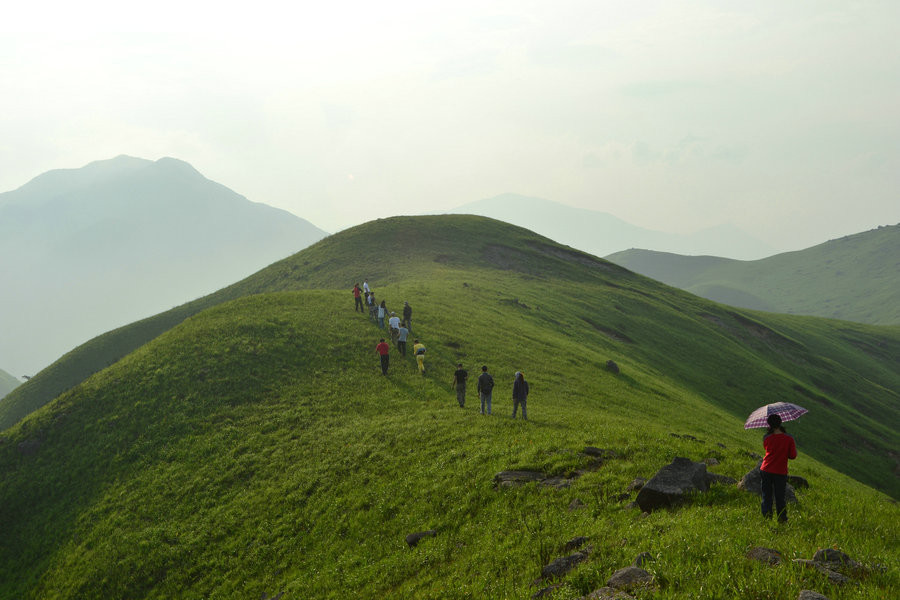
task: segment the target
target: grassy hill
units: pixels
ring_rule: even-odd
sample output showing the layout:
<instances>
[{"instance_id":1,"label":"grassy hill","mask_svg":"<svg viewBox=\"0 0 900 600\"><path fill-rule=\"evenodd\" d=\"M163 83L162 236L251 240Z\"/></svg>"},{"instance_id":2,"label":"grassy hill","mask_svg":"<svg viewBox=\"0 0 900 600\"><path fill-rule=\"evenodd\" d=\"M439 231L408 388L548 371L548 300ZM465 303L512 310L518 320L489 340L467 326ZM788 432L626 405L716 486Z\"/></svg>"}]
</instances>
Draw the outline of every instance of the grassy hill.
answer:
<instances>
[{"instance_id":1,"label":"grassy hill","mask_svg":"<svg viewBox=\"0 0 900 600\"><path fill-rule=\"evenodd\" d=\"M521 229L477 217L422 217L381 220L337 234L237 284L179 323L0 434L0 597L218 598L271 596L284 591L284 597L529 597L542 568L575 536L589 536L593 551L555 593L564 598L588 593L644 550L655 556L656 598L717 597L796 598L800 588L820 589L833 598L887 598L898 593L897 503L833 470L837 466L898 496L890 454L897 446L898 333L895 329L737 311L679 292ZM619 497L635 477L648 477L676 456L718 459L717 472L738 478L755 464L761 433L742 430L743 417L759 404L781 399L799 400L811 412L790 426L802 453L792 468L811 482L784 528L759 521L757 499L731 486L720 486L685 507L642 517ZM392 308L408 299L414 308L414 331L429 347L427 378L416 374L411 357L393 356L389 377L381 377L374 346L381 332L353 309L349 286L366 276ZM817 548L837 546L876 569L856 588L838 589L818 573L787 565L774 569L744 558L749 546L779 548L787 557L809 557ZM453 365L460 360L471 370L488 363L497 381L493 417L479 415L472 385L466 409L459 408L449 387ZM586 470L564 490L535 485L495 490L493 476L501 470L527 468L559 476ZM512 372L523 370L532 385L528 423L508 418ZM588 445L615 453L598 470L579 452ZM436 535L408 549L405 534L435 529ZM603 369L609 358L620 364L619 376Z\"/></svg>"},{"instance_id":2,"label":"grassy hill","mask_svg":"<svg viewBox=\"0 0 900 600\"><path fill-rule=\"evenodd\" d=\"M606 259L634 271L709 299L739 307L785 313L810 315L884 325L900 325L900 225L893 225L830 241L805 250L776 255L765 259L747 262L708 256L689 256L634 249L610 255Z\"/></svg>"},{"instance_id":3,"label":"grassy hill","mask_svg":"<svg viewBox=\"0 0 900 600\"><path fill-rule=\"evenodd\" d=\"M0 368L0 399L1 399L18 386L21 385L21 381Z\"/></svg>"}]
</instances>

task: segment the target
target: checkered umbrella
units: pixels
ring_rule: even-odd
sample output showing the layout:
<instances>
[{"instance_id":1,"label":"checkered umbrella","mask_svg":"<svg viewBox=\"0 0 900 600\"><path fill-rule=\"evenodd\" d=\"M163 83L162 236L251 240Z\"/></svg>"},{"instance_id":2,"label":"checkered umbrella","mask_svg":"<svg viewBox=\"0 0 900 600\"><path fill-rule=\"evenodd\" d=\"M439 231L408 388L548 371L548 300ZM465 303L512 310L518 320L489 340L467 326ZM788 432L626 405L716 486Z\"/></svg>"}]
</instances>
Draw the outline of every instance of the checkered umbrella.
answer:
<instances>
[{"instance_id":1,"label":"checkered umbrella","mask_svg":"<svg viewBox=\"0 0 900 600\"><path fill-rule=\"evenodd\" d=\"M744 425L744 429L760 428L764 428L768 427L767 419L770 414L777 414L781 417L782 421L788 421L796 419L808 412L808 410L795 404L784 402L778 402L763 406L753 411L749 416Z\"/></svg>"}]
</instances>

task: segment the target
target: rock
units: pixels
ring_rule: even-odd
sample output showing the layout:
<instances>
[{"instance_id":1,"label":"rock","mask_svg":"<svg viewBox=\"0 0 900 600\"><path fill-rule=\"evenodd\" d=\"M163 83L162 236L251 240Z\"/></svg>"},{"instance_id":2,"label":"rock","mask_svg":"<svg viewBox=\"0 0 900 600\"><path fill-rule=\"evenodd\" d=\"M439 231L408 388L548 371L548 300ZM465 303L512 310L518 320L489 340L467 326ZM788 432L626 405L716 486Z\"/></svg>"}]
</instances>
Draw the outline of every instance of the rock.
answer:
<instances>
[{"instance_id":1,"label":"rock","mask_svg":"<svg viewBox=\"0 0 900 600\"><path fill-rule=\"evenodd\" d=\"M633 600L632 596L620 590L616 590L615 588L608 587L604 587L598 589L583 597L579 600Z\"/></svg>"},{"instance_id":2,"label":"rock","mask_svg":"<svg viewBox=\"0 0 900 600\"><path fill-rule=\"evenodd\" d=\"M733 485L739 483L735 479L724 475L713 473L707 472L706 476L708 485L716 484Z\"/></svg>"},{"instance_id":3,"label":"rock","mask_svg":"<svg viewBox=\"0 0 900 600\"><path fill-rule=\"evenodd\" d=\"M738 484L738 488L751 493L761 496L761 476L759 467L760 463L745 475ZM787 502L797 502L793 487L788 483L786 487L785 497Z\"/></svg>"},{"instance_id":4,"label":"rock","mask_svg":"<svg viewBox=\"0 0 900 600\"><path fill-rule=\"evenodd\" d=\"M797 600L829 600L827 597L817 592L809 590L801 590Z\"/></svg>"},{"instance_id":5,"label":"rock","mask_svg":"<svg viewBox=\"0 0 900 600\"><path fill-rule=\"evenodd\" d=\"M600 459L610 459L617 458L617 454L614 450L602 449L591 446L587 446L582 450L582 454L595 458Z\"/></svg>"},{"instance_id":6,"label":"rock","mask_svg":"<svg viewBox=\"0 0 900 600\"><path fill-rule=\"evenodd\" d=\"M652 555L648 552L641 552L635 559L633 566L641 568L646 564L650 562L654 562L655 560Z\"/></svg>"},{"instance_id":7,"label":"rock","mask_svg":"<svg viewBox=\"0 0 900 600\"><path fill-rule=\"evenodd\" d=\"M716 466L720 464L719 460L714 457L708 457L704 459L704 463L708 466Z\"/></svg>"},{"instance_id":8,"label":"rock","mask_svg":"<svg viewBox=\"0 0 900 600\"><path fill-rule=\"evenodd\" d=\"M275 595L270 597L264 592L262 593L261 600L279 600L283 597L284 591L282 591Z\"/></svg>"},{"instance_id":9,"label":"rock","mask_svg":"<svg viewBox=\"0 0 900 600\"><path fill-rule=\"evenodd\" d=\"M850 581L849 578L842 574L832 570L823 564L813 560L799 559L793 559L792 563L814 569L826 575L831 583L838 585L846 584Z\"/></svg>"},{"instance_id":10,"label":"rock","mask_svg":"<svg viewBox=\"0 0 900 600\"><path fill-rule=\"evenodd\" d=\"M576 498L577 499L573 499L571 503L569 504L568 509L571 511L583 508L585 507L585 505L581 500Z\"/></svg>"},{"instance_id":11,"label":"rock","mask_svg":"<svg viewBox=\"0 0 900 600\"><path fill-rule=\"evenodd\" d=\"M726 449L727 449L727 447L724 443L718 442L715 444L721 448Z\"/></svg>"},{"instance_id":12,"label":"rock","mask_svg":"<svg viewBox=\"0 0 900 600\"><path fill-rule=\"evenodd\" d=\"M631 590L638 587L648 586L653 582L653 576L648 572L640 567L630 566L617 570L611 577L607 583L607 586L618 589Z\"/></svg>"},{"instance_id":13,"label":"rock","mask_svg":"<svg viewBox=\"0 0 900 600\"><path fill-rule=\"evenodd\" d=\"M553 487L557 489L564 489L570 487L572 479L567 478L559 476L552 477L548 477L541 481L541 484L549 487Z\"/></svg>"},{"instance_id":14,"label":"rock","mask_svg":"<svg viewBox=\"0 0 900 600\"><path fill-rule=\"evenodd\" d=\"M620 372L619 366L613 361L609 359L606 363L606 370L614 374L619 374Z\"/></svg>"},{"instance_id":15,"label":"rock","mask_svg":"<svg viewBox=\"0 0 900 600\"><path fill-rule=\"evenodd\" d=\"M570 552L579 548L585 544L590 538L583 536L579 536L574 538L566 543L563 549L564 552Z\"/></svg>"},{"instance_id":16,"label":"rock","mask_svg":"<svg viewBox=\"0 0 900 600\"><path fill-rule=\"evenodd\" d=\"M416 546L420 540L426 537L432 537L436 535L436 530L428 530L426 531L408 534L405 539L410 548Z\"/></svg>"},{"instance_id":17,"label":"rock","mask_svg":"<svg viewBox=\"0 0 900 600\"><path fill-rule=\"evenodd\" d=\"M556 559L542 568L541 576L545 579L556 577L560 577L566 574L581 562L587 558L593 547L589 546L583 550L572 554L568 556Z\"/></svg>"},{"instance_id":18,"label":"rock","mask_svg":"<svg viewBox=\"0 0 900 600\"><path fill-rule=\"evenodd\" d=\"M531 597L533 599L546 598L550 596L554 591L562 586L562 584L554 584L541 589L534 593Z\"/></svg>"},{"instance_id":19,"label":"rock","mask_svg":"<svg viewBox=\"0 0 900 600\"><path fill-rule=\"evenodd\" d=\"M745 555L749 559L756 560L765 564L774 565L780 564L783 560L783 556L779 551L762 547L754 547Z\"/></svg>"},{"instance_id":20,"label":"rock","mask_svg":"<svg viewBox=\"0 0 900 600\"><path fill-rule=\"evenodd\" d=\"M510 487L532 482L539 482L545 480L547 476L543 473L535 471L521 471L514 470L510 471L503 471L495 475L494 480L496 485L500 487Z\"/></svg>"},{"instance_id":21,"label":"rock","mask_svg":"<svg viewBox=\"0 0 900 600\"><path fill-rule=\"evenodd\" d=\"M630 499L632 494L628 492L624 492L616 496L615 498L617 502L623 502Z\"/></svg>"},{"instance_id":22,"label":"rock","mask_svg":"<svg viewBox=\"0 0 900 600\"><path fill-rule=\"evenodd\" d=\"M643 511L650 512L658 508L674 506L682 502L688 493L707 491L708 487L705 464L692 461L682 457L676 457L670 464L665 466L643 486L637 496L636 501Z\"/></svg>"},{"instance_id":23,"label":"rock","mask_svg":"<svg viewBox=\"0 0 900 600\"><path fill-rule=\"evenodd\" d=\"M827 548L818 550L814 555L812 560L824 565L830 569L853 573L858 573L866 570L864 567L842 551L835 549Z\"/></svg>"},{"instance_id":24,"label":"rock","mask_svg":"<svg viewBox=\"0 0 900 600\"><path fill-rule=\"evenodd\" d=\"M804 478L799 476L793 475L788 475L787 480L789 485L796 489L805 489L809 488L809 482Z\"/></svg>"},{"instance_id":25,"label":"rock","mask_svg":"<svg viewBox=\"0 0 900 600\"><path fill-rule=\"evenodd\" d=\"M742 454L756 460L762 460L762 456L755 452L746 451Z\"/></svg>"},{"instance_id":26,"label":"rock","mask_svg":"<svg viewBox=\"0 0 900 600\"><path fill-rule=\"evenodd\" d=\"M627 490L632 491L636 491L641 489L646 483L647 479L639 477L634 479L628 487Z\"/></svg>"}]
</instances>

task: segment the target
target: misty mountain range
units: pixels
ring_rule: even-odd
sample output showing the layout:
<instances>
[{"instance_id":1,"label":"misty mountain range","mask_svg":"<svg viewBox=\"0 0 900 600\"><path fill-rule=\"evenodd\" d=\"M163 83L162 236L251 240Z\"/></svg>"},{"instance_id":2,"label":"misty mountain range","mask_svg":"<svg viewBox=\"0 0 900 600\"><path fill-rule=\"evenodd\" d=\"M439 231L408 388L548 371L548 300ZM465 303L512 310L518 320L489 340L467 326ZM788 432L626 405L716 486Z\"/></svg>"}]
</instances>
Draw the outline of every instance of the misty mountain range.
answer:
<instances>
[{"instance_id":1,"label":"misty mountain range","mask_svg":"<svg viewBox=\"0 0 900 600\"><path fill-rule=\"evenodd\" d=\"M122 156L76 169L54 170L41 175L16 190L0 194L0 305L0 366L18 376L34 373L79 344L103 332L165 310L230 284L321 239L328 234L287 211L256 203L204 177L184 161L168 158L154 161Z\"/></svg>"},{"instance_id":2,"label":"misty mountain range","mask_svg":"<svg viewBox=\"0 0 900 600\"><path fill-rule=\"evenodd\" d=\"M773 254L773 248L732 225L723 225L689 234L677 234L645 229L626 222L608 213L571 207L547 200L508 193L462 205L448 212L455 214L472 214L490 217L520 226L541 234L557 241L601 257L631 248L648 248L659 251L693 255L713 255L745 260L761 258Z\"/></svg>"},{"instance_id":3,"label":"misty mountain range","mask_svg":"<svg viewBox=\"0 0 900 600\"><path fill-rule=\"evenodd\" d=\"M22 383L14 376L1 369L0 370L0 398L2 398Z\"/></svg>"}]
</instances>

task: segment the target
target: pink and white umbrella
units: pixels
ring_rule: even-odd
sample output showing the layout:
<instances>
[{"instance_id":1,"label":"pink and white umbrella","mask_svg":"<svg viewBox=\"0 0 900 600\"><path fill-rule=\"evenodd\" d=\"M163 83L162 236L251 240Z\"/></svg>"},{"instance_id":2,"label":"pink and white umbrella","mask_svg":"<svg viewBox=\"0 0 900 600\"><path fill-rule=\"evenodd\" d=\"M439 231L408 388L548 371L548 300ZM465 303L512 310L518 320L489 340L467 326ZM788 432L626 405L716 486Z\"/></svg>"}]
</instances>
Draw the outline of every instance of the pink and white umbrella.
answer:
<instances>
[{"instance_id":1,"label":"pink and white umbrella","mask_svg":"<svg viewBox=\"0 0 900 600\"><path fill-rule=\"evenodd\" d=\"M783 422L797 419L802 415L808 412L808 410L795 404L784 402L778 402L763 406L753 411L749 416L744 425L744 429L760 428L764 428L768 427L767 419L770 414L778 414L781 418Z\"/></svg>"}]
</instances>

